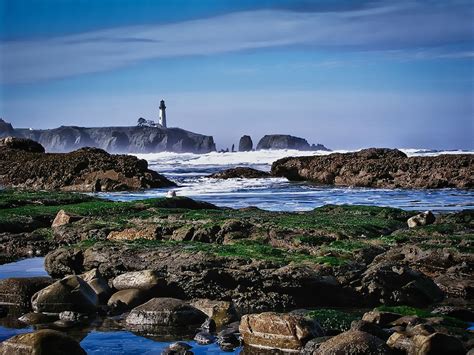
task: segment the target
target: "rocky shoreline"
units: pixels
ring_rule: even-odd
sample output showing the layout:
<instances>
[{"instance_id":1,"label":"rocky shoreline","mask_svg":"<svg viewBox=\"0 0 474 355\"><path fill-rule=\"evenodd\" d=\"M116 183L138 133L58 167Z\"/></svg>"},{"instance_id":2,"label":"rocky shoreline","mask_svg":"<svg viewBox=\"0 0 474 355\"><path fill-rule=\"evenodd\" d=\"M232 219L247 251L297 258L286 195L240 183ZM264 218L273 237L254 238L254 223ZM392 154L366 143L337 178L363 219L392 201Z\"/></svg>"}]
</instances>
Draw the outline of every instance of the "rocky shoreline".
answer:
<instances>
[{"instance_id":1,"label":"rocky shoreline","mask_svg":"<svg viewBox=\"0 0 474 355\"><path fill-rule=\"evenodd\" d=\"M153 170L148 169L148 164L146 160L142 160L130 155L112 155L100 149L94 148L84 148L68 153L45 153L44 147L37 142L27 139L9 137L0 139L0 185L4 188L19 188L31 190L54 190L87 192L137 190L147 188L169 187L177 185Z\"/></svg>"},{"instance_id":2,"label":"rocky shoreline","mask_svg":"<svg viewBox=\"0 0 474 355\"><path fill-rule=\"evenodd\" d=\"M371 148L352 153L335 153L324 156L291 157L278 160L272 164L271 172L273 176L284 177L294 181L308 180L318 184L342 186L390 188L474 188L474 155L470 154L448 155L442 155L431 157L408 157L401 151L394 149L381 149Z\"/></svg>"},{"instance_id":3,"label":"rocky shoreline","mask_svg":"<svg viewBox=\"0 0 474 355\"><path fill-rule=\"evenodd\" d=\"M36 331L29 336L19 335L0 344L0 354L14 353L25 347L41 347L51 341L67 344L79 354L82 350L75 340L56 330L84 330L91 326L128 330L141 335L164 339L193 339L200 344L218 343L222 350L231 350L244 344L242 354L286 352L313 354L353 353L358 354L425 354L440 353L463 354L474 346L473 334L465 330L473 317L472 252L473 210L441 215L421 214L390 208L359 206L327 206L307 212L272 212L251 208L235 210L183 198L153 199L131 202L114 202L78 194L54 192L26 192L6 190L0 192L0 256L21 258L30 255L46 255L45 266L52 278L7 279L0 282L0 307L4 310L0 322L20 322L34 325ZM185 342L172 345L165 354L193 352ZM14 305L22 309L21 314L8 310Z\"/></svg>"}]
</instances>

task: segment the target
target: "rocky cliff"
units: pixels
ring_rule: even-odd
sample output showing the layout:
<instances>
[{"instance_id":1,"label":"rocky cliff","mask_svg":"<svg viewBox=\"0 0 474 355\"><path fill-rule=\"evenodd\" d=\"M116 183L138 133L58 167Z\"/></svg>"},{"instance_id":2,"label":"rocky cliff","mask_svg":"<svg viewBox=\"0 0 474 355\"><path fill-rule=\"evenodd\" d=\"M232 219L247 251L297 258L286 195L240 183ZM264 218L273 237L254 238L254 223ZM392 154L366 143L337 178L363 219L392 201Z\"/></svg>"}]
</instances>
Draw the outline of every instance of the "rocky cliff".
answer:
<instances>
[{"instance_id":1,"label":"rocky cliff","mask_svg":"<svg viewBox=\"0 0 474 355\"><path fill-rule=\"evenodd\" d=\"M172 186L176 186L175 184L156 172L148 169L148 165L145 160L141 160L134 156L124 155L112 155L100 149L94 148L82 148L76 151L68 153L45 153L43 147L36 142L26 139L8 137L0 140L0 187L19 188L31 190L47 190L80 191L84 192L134 190L145 188L154 188Z\"/></svg>"},{"instance_id":2,"label":"rocky cliff","mask_svg":"<svg viewBox=\"0 0 474 355\"><path fill-rule=\"evenodd\" d=\"M167 151L176 152L208 153L217 150L212 136L201 135L178 128L144 127L133 126L127 127L97 127L91 128L71 126L62 126L58 128L43 130L15 129L7 122L0 120L0 138L10 136L32 139L43 145L48 152L66 152L85 147L93 147L100 148L112 153L147 153Z\"/></svg>"},{"instance_id":3,"label":"rocky cliff","mask_svg":"<svg viewBox=\"0 0 474 355\"><path fill-rule=\"evenodd\" d=\"M307 180L322 184L345 186L388 188L474 188L474 155L442 155L434 157L408 157L401 151L394 149L381 149L371 148L352 153L336 153L325 156L292 157L281 159L272 164L272 175L285 177L291 180Z\"/></svg>"},{"instance_id":4,"label":"rocky cliff","mask_svg":"<svg viewBox=\"0 0 474 355\"><path fill-rule=\"evenodd\" d=\"M257 143L257 150L280 149L284 149L307 150L307 151L314 150L330 150L324 146L320 144L315 145L315 144L310 145L306 139L301 138L289 135L266 135Z\"/></svg>"}]
</instances>

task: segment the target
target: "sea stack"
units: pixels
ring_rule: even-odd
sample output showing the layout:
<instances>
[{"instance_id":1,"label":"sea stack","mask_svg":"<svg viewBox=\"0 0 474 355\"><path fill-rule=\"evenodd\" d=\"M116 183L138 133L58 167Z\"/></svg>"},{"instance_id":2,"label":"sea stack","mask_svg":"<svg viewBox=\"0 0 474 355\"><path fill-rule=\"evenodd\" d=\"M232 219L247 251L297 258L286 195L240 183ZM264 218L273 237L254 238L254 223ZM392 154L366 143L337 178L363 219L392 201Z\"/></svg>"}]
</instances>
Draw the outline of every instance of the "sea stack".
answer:
<instances>
[{"instance_id":1,"label":"sea stack","mask_svg":"<svg viewBox=\"0 0 474 355\"><path fill-rule=\"evenodd\" d=\"M253 143L251 137L247 135L245 135L241 137L239 143L239 151L242 152L251 151L253 148Z\"/></svg>"}]
</instances>

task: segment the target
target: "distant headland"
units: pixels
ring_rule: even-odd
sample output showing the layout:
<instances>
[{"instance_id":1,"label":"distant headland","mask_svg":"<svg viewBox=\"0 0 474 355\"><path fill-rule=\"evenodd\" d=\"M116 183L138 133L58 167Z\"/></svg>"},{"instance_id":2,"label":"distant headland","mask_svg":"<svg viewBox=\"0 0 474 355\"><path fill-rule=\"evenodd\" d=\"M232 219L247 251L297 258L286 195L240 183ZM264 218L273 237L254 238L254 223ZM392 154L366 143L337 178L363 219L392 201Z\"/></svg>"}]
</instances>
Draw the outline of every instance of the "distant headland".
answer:
<instances>
[{"instance_id":1,"label":"distant headland","mask_svg":"<svg viewBox=\"0 0 474 355\"><path fill-rule=\"evenodd\" d=\"M51 129L14 128L12 124L0 118L0 138L11 136L13 137L30 139L39 143L49 152L68 152L87 147L100 148L110 153L154 153L161 152L192 153L203 154L216 151L216 146L213 136L204 135L178 128L168 128L167 123L165 100L160 100L158 122L140 117L135 126L95 127L63 126ZM320 150L329 150L321 144L309 144L305 139L288 135L274 134L265 136L257 143L256 150L273 149ZM238 151L250 151L254 149L253 143L250 136L246 135L240 139ZM231 151L236 150L233 144Z\"/></svg>"}]
</instances>

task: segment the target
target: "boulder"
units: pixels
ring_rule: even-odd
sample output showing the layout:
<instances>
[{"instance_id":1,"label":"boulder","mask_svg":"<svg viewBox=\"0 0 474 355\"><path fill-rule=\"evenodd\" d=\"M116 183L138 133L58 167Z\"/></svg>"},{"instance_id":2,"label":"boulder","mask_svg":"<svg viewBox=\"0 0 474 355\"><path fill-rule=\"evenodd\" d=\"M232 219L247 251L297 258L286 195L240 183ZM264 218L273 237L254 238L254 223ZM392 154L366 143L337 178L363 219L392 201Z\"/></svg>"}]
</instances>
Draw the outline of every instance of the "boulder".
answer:
<instances>
[{"instance_id":1,"label":"boulder","mask_svg":"<svg viewBox=\"0 0 474 355\"><path fill-rule=\"evenodd\" d=\"M70 214L63 210L60 210L57 214L51 226L53 228L61 226L80 220L82 217L77 216Z\"/></svg>"},{"instance_id":2,"label":"boulder","mask_svg":"<svg viewBox=\"0 0 474 355\"><path fill-rule=\"evenodd\" d=\"M317 353L319 355L345 354L358 355L376 355L391 354L391 350L387 346L384 341L368 333L355 330L349 330L338 335L322 343L319 347Z\"/></svg>"},{"instance_id":3,"label":"boulder","mask_svg":"<svg viewBox=\"0 0 474 355\"><path fill-rule=\"evenodd\" d=\"M32 277L30 278L11 278L0 280L0 305L18 306L24 308L31 309L31 297L40 290L50 285L53 281L53 279L46 277Z\"/></svg>"},{"instance_id":4,"label":"boulder","mask_svg":"<svg viewBox=\"0 0 474 355\"><path fill-rule=\"evenodd\" d=\"M462 355L466 353L466 350L460 340L455 337L441 333L425 334L419 334L412 337L402 333L394 332L387 341L388 346L395 350L410 354L425 355L441 355L445 354L456 355Z\"/></svg>"},{"instance_id":5,"label":"boulder","mask_svg":"<svg viewBox=\"0 0 474 355\"><path fill-rule=\"evenodd\" d=\"M100 191L112 191L135 190L158 187L176 186L177 185L155 171L148 169L148 164L145 160L141 160L134 156L122 155L112 155L100 149L94 148L84 148L68 153L53 153L35 152L13 149L8 146L0 146L0 185L9 188L17 188L35 190L55 190L89 192ZM35 145L34 141L28 141L28 144Z\"/></svg>"},{"instance_id":6,"label":"boulder","mask_svg":"<svg viewBox=\"0 0 474 355\"><path fill-rule=\"evenodd\" d=\"M381 303L392 305L398 304L414 306L425 306L444 299L444 294L438 286L428 277L422 273L414 270L403 264L399 264L394 262L382 262L371 265L363 274L360 291L369 302L374 304Z\"/></svg>"},{"instance_id":7,"label":"boulder","mask_svg":"<svg viewBox=\"0 0 474 355\"><path fill-rule=\"evenodd\" d=\"M418 214L408 219L407 223L409 228L415 228L415 227L428 225L434 223L436 219L434 215L431 211L427 211Z\"/></svg>"},{"instance_id":8,"label":"boulder","mask_svg":"<svg viewBox=\"0 0 474 355\"><path fill-rule=\"evenodd\" d=\"M301 315L293 314L283 314L272 312L263 312L265 313L244 315L241 320L239 328L245 344L255 347L277 349L285 351L290 351L301 350L307 341L315 337L324 335L322 330L318 323L308 319Z\"/></svg>"},{"instance_id":9,"label":"boulder","mask_svg":"<svg viewBox=\"0 0 474 355\"><path fill-rule=\"evenodd\" d=\"M222 179L241 178L249 179L258 178L267 178L272 176L267 172L262 171L255 169L247 167L235 167L237 168L232 168L221 171L210 175L210 178Z\"/></svg>"},{"instance_id":10,"label":"boulder","mask_svg":"<svg viewBox=\"0 0 474 355\"><path fill-rule=\"evenodd\" d=\"M251 137L247 135L245 135L241 137L239 141L239 148L238 146L239 152L241 152L252 151L253 147L253 143Z\"/></svg>"},{"instance_id":11,"label":"boulder","mask_svg":"<svg viewBox=\"0 0 474 355\"><path fill-rule=\"evenodd\" d=\"M118 291L111 296L108 301L107 305L114 310L121 311L129 310L142 304L149 300L150 296L148 291L137 289L127 289Z\"/></svg>"},{"instance_id":12,"label":"boulder","mask_svg":"<svg viewBox=\"0 0 474 355\"><path fill-rule=\"evenodd\" d=\"M237 314L234 307L233 303L230 301L220 301L205 299L199 299L192 302L190 304L204 313L210 318L214 321L217 327L221 327L236 320L237 320Z\"/></svg>"},{"instance_id":13,"label":"boulder","mask_svg":"<svg viewBox=\"0 0 474 355\"><path fill-rule=\"evenodd\" d=\"M144 270L142 271L128 272L120 275L114 278L112 283L114 287L118 290L133 289L137 289L146 290L160 286L165 286L167 282L154 271L152 270Z\"/></svg>"},{"instance_id":14,"label":"boulder","mask_svg":"<svg viewBox=\"0 0 474 355\"><path fill-rule=\"evenodd\" d=\"M147 302L133 309L126 318L126 324L131 325L171 326L173 327L188 326L198 326L203 323L207 317L203 312L179 299L171 298L153 298Z\"/></svg>"},{"instance_id":15,"label":"boulder","mask_svg":"<svg viewBox=\"0 0 474 355\"><path fill-rule=\"evenodd\" d=\"M40 144L30 139L11 137L12 136L0 139L0 148L3 148L17 150L25 152L40 153L44 153L45 151L44 147Z\"/></svg>"},{"instance_id":16,"label":"boulder","mask_svg":"<svg viewBox=\"0 0 474 355\"><path fill-rule=\"evenodd\" d=\"M453 336L448 335L441 333L436 333L428 335L415 335L413 338L413 342L415 349L415 353L418 355L429 355L440 354L461 355L465 354L466 350L460 340Z\"/></svg>"},{"instance_id":17,"label":"boulder","mask_svg":"<svg viewBox=\"0 0 474 355\"><path fill-rule=\"evenodd\" d=\"M32 307L35 312L41 312L58 314L64 311L72 311L82 313L90 313L96 311L98 304L98 299L97 295L91 287L79 277L74 275L72 276L68 276L35 293L31 299Z\"/></svg>"},{"instance_id":18,"label":"boulder","mask_svg":"<svg viewBox=\"0 0 474 355\"><path fill-rule=\"evenodd\" d=\"M0 344L0 355L20 354L25 355L29 354L34 355L48 354L49 355L62 355L66 354L71 355L86 355L86 353L81 347L77 341L61 332L48 329L43 329L32 333L22 334L13 337L6 340Z\"/></svg>"},{"instance_id":19,"label":"boulder","mask_svg":"<svg viewBox=\"0 0 474 355\"><path fill-rule=\"evenodd\" d=\"M308 180L320 184L343 186L350 186L384 188L446 188L450 187L463 188L474 188L474 178L472 172L474 164L474 155L469 154L457 155L442 155L430 157L408 157L401 151L394 149L371 148L352 153L336 153L324 156L292 157L285 158L275 161L272 165L271 172L273 176L282 176L295 181Z\"/></svg>"},{"instance_id":20,"label":"boulder","mask_svg":"<svg viewBox=\"0 0 474 355\"><path fill-rule=\"evenodd\" d=\"M135 228L128 228L121 231L111 231L107 237L108 240L119 241L131 241L139 239L156 240L157 238L157 226L150 226L143 228L139 229Z\"/></svg>"}]
</instances>

